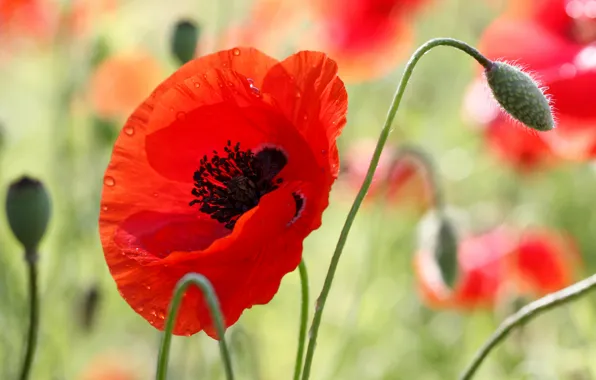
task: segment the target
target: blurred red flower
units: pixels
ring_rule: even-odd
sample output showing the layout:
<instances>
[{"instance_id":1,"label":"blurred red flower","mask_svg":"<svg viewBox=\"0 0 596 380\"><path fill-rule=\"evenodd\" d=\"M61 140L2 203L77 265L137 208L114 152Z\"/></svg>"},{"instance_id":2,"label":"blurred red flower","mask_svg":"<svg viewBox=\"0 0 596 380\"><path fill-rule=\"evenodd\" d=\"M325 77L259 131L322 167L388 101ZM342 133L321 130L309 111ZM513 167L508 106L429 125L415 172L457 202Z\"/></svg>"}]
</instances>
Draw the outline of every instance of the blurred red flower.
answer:
<instances>
[{"instance_id":1,"label":"blurred red flower","mask_svg":"<svg viewBox=\"0 0 596 380\"><path fill-rule=\"evenodd\" d=\"M427 0L311 0L316 14L315 18L320 27L304 40L307 46L314 46L325 51L338 62L342 76L351 81L360 81L374 79L382 76L393 70L411 46L412 40L412 33L411 22L416 13Z\"/></svg>"},{"instance_id":2,"label":"blurred red flower","mask_svg":"<svg viewBox=\"0 0 596 380\"><path fill-rule=\"evenodd\" d=\"M574 242L569 236L558 231L543 229L522 231L519 235L510 230L500 228L482 235L467 238L462 241L458 250L459 278L453 290L449 290L443 282L437 265L432 255L426 252L419 252L416 256L414 263L421 294L424 302L432 308L470 309L474 308L493 307L504 292L512 292L518 295L526 295L541 296L562 289L574 281L581 259Z\"/></svg>"},{"instance_id":3,"label":"blurred red flower","mask_svg":"<svg viewBox=\"0 0 596 380\"><path fill-rule=\"evenodd\" d=\"M320 226L322 213L327 206L329 193L339 169L336 141L346 121L347 95L343 84L337 75L337 65L323 54L316 52L299 52L279 62L252 48L235 48L193 60L182 67L159 86L131 115L116 142L111 160L105 174L100 219L100 233L107 263L122 295L131 307L158 329L163 329L165 315L176 283L185 273L196 272L206 275L218 294L227 327L234 324L246 308L269 302L277 291L283 276L295 269L301 260L303 239ZM189 335L202 330L214 338L216 333L200 290L191 287L184 298L174 333Z\"/></svg>"},{"instance_id":4,"label":"blurred red flower","mask_svg":"<svg viewBox=\"0 0 596 380\"><path fill-rule=\"evenodd\" d=\"M88 32L98 18L115 10L117 5L117 0L73 0L70 5L69 12L66 16L66 21L71 32L74 36L82 35Z\"/></svg>"},{"instance_id":5,"label":"blurred red flower","mask_svg":"<svg viewBox=\"0 0 596 380\"><path fill-rule=\"evenodd\" d=\"M509 271L517 279L517 286L520 291L538 295L544 295L561 289L573 283L580 263L580 256L574 241L569 236L556 231L542 229L544 230L531 230L523 233L516 247L507 258Z\"/></svg>"},{"instance_id":6,"label":"blurred red flower","mask_svg":"<svg viewBox=\"0 0 596 380\"><path fill-rule=\"evenodd\" d=\"M425 177L421 172L418 164L406 156L397 159L398 149L394 146L387 144L382 153L367 197L381 196L392 202L399 203L410 201L423 209L429 208L429 197ZM355 192L359 190L363 182L369 167L370 161L375 150L377 141L372 139L360 139L350 145L346 151L342 173L349 187Z\"/></svg>"},{"instance_id":7,"label":"blurred red flower","mask_svg":"<svg viewBox=\"0 0 596 380\"><path fill-rule=\"evenodd\" d=\"M0 3L0 34L4 38L13 39L25 35L37 37L41 37L48 34L51 28L51 23L48 5L48 2L41 0L2 0Z\"/></svg>"},{"instance_id":8,"label":"blurred red flower","mask_svg":"<svg viewBox=\"0 0 596 380\"><path fill-rule=\"evenodd\" d=\"M555 158L554 154L547 143L540 137L538 133L517 123L513 123L508 116L501 114L488 125L485 130L485 136L490 148L498 154L503 160L508 162L521 171L529 171L544 167L555 162Z\"/></svg>"},{"instance_id":9,"label":"blurred red flower","mask_svg":"<svg viewBox=\"0 0 596 380\"><path fill-rule=\"evenodd\" d=\"M508 10L486 29L479 44L480 49L488 58L511 60L534 72L540 81L547 87L556 111L558 128L551 132L540 135L557 155L571 159L588 159L596 156L596 14L592 11L596 5L595 0L512 0Z\"/></svg>"},{"instance_id":10,"label":"blurred red flower","mask_svg":"<svg viewBox=\"0 0 596 380\"><path fill-rule=\"evenodd\" d=\"M123 360L122 353L118 356L115 354L108 354L97 357L91 361L77 379L82 380L140 380L145 377L140 375L138 369L129 362Z\"/></svg>"},{"instance_id":11,"label":"blurred red flower","mask_svg":"<svg viewBox=\"0 0 596 380\"><path fill-rule=\"evenodd\" d=\"M451 291L442 280L436 261L430 252L417 252L414 261L414 265L420 292L422 299L431 308L453 308L458 309L491 308L498 300L502 286L507 276L504 257L512 249L512 242L510 232L501 228L484 234L465 238L460 243L458 251L458 259L459 271L457 283Z\"/></svg>"},{"instance_id":12,"label":"blurred red flower","mask_svg":"<svg viewBox=\"0 0 596 380\"><path fill-rule=\"evenodd\" d=\"M163 71L158 61L148 53L137 51L129 51L111 56L100 63L91 77L89 87L89 98L92 109L98 116L108 119L117 119L128 116L145 98L163 77Z\"/></svg>"}]
</instances>

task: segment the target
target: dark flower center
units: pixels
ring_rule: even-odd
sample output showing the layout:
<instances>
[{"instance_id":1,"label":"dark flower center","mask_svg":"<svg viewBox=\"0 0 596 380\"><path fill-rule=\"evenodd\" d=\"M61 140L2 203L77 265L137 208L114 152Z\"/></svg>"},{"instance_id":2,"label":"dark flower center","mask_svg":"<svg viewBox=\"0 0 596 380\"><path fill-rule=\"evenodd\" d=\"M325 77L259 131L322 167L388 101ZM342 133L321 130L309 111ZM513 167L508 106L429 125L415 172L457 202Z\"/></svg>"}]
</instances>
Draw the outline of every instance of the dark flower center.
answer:
<instances>
[{"instance_id":1,"label":"dark flower center","mask_svg":"<svg viewBox=\"0 0 596 380\"><path fill-rule=\"evenodd\" d=\"M225 224L226 228L233 229L240 216L257 205L261 197L277 188L283 182L283 178L275 178L281 171L287 163L287 157L281 150L273 147L266 147L255 154L250 149L241 151L239 142L234 145L229 141L223 149L225 154L220 155L217 151L213 151L213 155L210 159L205 155L200 161L200 168L193 174L194 184L192 195L197 198L191 201L189 205L199 204L201 212L208 214L214 219ZM300 209L297 206L297 214Z\"/></svg>"}]
</instances>

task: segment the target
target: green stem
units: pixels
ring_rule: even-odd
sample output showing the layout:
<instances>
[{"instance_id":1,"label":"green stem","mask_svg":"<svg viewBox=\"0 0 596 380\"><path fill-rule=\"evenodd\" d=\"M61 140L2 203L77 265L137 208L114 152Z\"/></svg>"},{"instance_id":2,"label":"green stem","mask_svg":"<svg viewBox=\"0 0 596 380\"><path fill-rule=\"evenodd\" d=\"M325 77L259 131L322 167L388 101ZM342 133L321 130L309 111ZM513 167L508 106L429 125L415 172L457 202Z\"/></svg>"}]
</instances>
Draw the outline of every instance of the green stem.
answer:
<instances>
[{"instance_id":1,"label":"green stem","mask_svg":"<svg viewBox=\"0 0 596 380\"><path fill-rule=\"evenodd\" d=\"M454 47L466 53L474 58L485 68L490 67L492 63L478 51L465 43L451 38L437 38L427 42L416 50L406 65L404 73L400 81L388 112L387 117L379 138L365 178L350 210L339 237L336 248L331 260L325 281L317 302L311 327L302 380L309 379L319 328L321 323L322 315L338 264L349 233L355 217L364 198L370 186L384 146L388 138L392 124L402 99L407 84L417 63L423 55L433 48L442 45Z\"/></svg>"},{"instance_id":2,"label":"green stem","mask_svg":"<svg viewBox=\"0 0 596 380\"><path fill-rule=\"evenodd\" d=\"M19 379L21 380L25 380L29 378L36 349L39 325L39 308L37 272L37 253L26 253L25 257L27 262L29 277L29 296L30 306L29 310L30 314L29 326L26 350Z\"/></svg>"},{"instance_id":3,"label":"green stem","mask_svg":"<svg viewBox=\"0 0 596 380\"><path fill-rule=\"evenodd\" d=\"M167 364L169 360L169 355L172 337L172 332L174 327L177 314L184 294L187 288L192 284L200 288L207 302L208 307L218 335L221 356L223 362L227 380L233 380L234 378L230 356L225 340L225 331L224 322L217 296L209 280L202 275L195 273L189 273L179 280L174 291L173 298L171 302L162 340L159 352L156 376L156 380L165 380L167 375Z\"/></svg>"},{"instance_id":4,"label":"green stem","mask_svg":"<svg viewBox=\"0 0 596 380\"><path fill-rule=\"evenodd\" d=\"M307 268L303 260L302 259L298 267L301 281L301 307L300 324L298 342L298 346L295 365L294 380L299 380L303 363L304 350L305 346L308 321L309 305L309 288Z\"/></svg>"},{"instance_id":5,"label":"green stem","mask_svg":"<svg viewBox=\"0 0 596 380\"><path fill-rule=\"evenodd\" d=\"M460 380L468 380L472 378L483 361L496 346L507 337L512 330L523 325L530 320L547 311L574 300L591 291L596 289L596 274L559 291L548 295L527 305L514 314L507 318L497 329L486 343L478 350L471 363L460 376Z\"/></svg>"}]
</instances>

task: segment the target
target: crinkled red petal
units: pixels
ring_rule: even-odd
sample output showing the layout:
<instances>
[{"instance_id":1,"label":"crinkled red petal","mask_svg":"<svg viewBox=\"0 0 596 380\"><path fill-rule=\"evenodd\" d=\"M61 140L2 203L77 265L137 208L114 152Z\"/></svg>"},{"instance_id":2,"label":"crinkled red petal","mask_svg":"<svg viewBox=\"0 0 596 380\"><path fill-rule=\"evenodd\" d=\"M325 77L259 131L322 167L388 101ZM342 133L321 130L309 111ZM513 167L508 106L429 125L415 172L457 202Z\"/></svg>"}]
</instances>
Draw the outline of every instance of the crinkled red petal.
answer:
<instances>
[{"instance_id":1,"label":"crinkled red petal","mask_svg":"<svg viewBox=\"0 0 596 380\"><path fill-rule=\"evenodd\" d=\"M283 276L296 268L301 258L303 239L321 224L321 215L328 203L328 194L337 173L337 151L335 140L344 124L347 101L345 89L336 75L337 66L320 53L308 52L299 53L280 64L254 49L235 48L189 62L160 85L130 117L117 141L105 176L100 219L100 233L107 263L123 297L136 311L161 330L175 284L186 273L197 272L206 276L213 284L219 297L227 326L233 324L247 307L268 302L276 292ZM193 182L192 175L201 157L222 148L228 140L241 143L242 148L256 149L263 145L276 145L288 154L288 163L279 175L285 179L278 189L262 197L258 206L242 215L231 232L190 205ZM185 296L174 334L192 334L204 329L211 337L216 335L200 291L193 289ZM286 95L301 90L308 98L292 102ZM292 108L298 109L309 116L298 123ZM303 197L302 208L296 211L296 196Z\"/></svg>"}]
</instances>

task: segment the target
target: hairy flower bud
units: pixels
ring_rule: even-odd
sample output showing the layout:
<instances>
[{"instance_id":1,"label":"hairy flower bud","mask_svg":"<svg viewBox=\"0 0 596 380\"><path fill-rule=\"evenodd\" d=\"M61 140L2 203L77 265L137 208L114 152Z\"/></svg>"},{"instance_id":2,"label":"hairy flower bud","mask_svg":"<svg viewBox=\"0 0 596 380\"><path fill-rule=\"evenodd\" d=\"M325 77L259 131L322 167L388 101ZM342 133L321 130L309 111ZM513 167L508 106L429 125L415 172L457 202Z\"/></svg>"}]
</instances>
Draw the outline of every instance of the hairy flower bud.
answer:
<instances>
[{"instance_id":1,"label":"hairy flower bud","mask_svg":"<svg viewBox=\"0 0 596 380\"><path fill-rule=\"evenodd\" d=\"M172 53L177 59L181 65L184 64L193 59L197 45L199 36L199 29L194 22L187 20L181 20L176 24L171 44Z\"/></svg>"},{"instance_id":2,"label":"hairy flower bud","mask_svg":"<svg viewBox=\"0 0 596 380\"><path fill-rule=\"evenodd\" d=\"M27 254L35 254L37 247L45 232L48 224L51 212L51 205L49 196L44 186L40 181L24 176L10 185L6 200L6 209L8 222L12 231L15 236L24 247Z\"/></svg>"},{"instance_id":3,"label":"hairy flower bud","mask_svg":"<svg viewBox=\"0 0 596 380\"><path fill-rule=\"evenodd\" d=\"M539 131L548 131L554 128L555 125L549 101L543 91L532 77L518 68L504 62L493 62L492 65L485 70L486 77L489 85L495 98L504 110L515 119L521 122L527 126Z\"/></svg>"}]
</instances>

